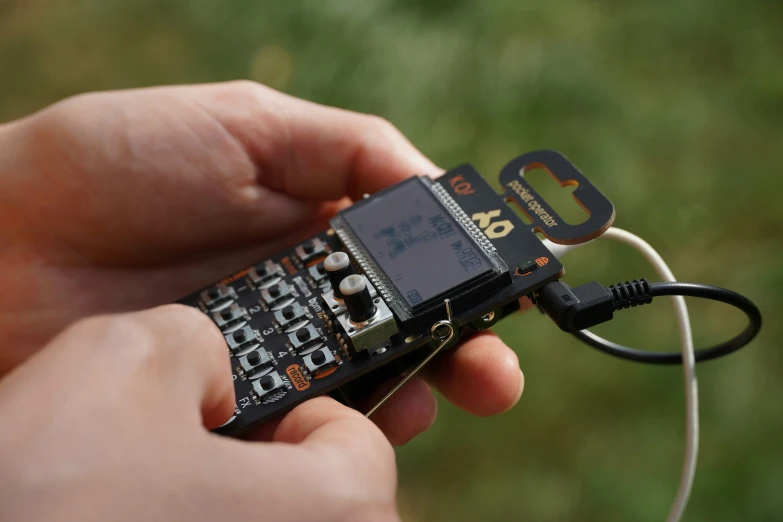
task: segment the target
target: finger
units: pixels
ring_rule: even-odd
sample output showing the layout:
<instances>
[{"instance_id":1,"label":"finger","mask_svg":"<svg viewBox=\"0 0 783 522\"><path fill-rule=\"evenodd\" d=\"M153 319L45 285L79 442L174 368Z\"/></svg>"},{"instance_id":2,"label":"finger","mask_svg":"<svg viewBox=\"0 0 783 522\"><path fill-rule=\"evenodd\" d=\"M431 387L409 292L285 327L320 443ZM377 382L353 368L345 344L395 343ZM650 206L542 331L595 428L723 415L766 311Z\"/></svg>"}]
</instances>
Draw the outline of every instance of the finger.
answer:
<instances>
[{"instance_id":1,"label":"finger","mask_svg":"<svg viewBox=\"0 0 783 522\"><path fill-rule=\"evenodd\" d=\"M206 315L191 307L176 304L163 306L132 314L155 335L155 345L152 352L148 353L150 369L162 378L162 387L183 401L183 405L191 404L193 414L200 414L200 421L209 429L217 427L230 417L235 407L235 396L230 364L225 338L216 326Z\"/></svg>"},{"instance_id":2,"label":"finger","mask_svg":"<svg viewBox=\"0 0 783 522\"><path fill-rule=\"evenodd\" d=\"M45 375L48 394L68 396L71 404L81 404L93 395L105 399L113 395L116 401L103 400L104 404L142 404L138 410L145 415L157 415L160 421L171 418L184 418L211 428L222 424L233 412L235 404L229 361L223 336L205 315L195 309L179 305L169 305L136 313L98 316L80 321L59 335L41 352L22 367L23 372ZM41 379L28 376L28 382L39 383Z\"/></svg>"},{"instance_id":3,"label":"finger","mask_svg":"<svg viewBox=\"0 0 783 522\"><path fill-rule=\"evenodd\" d=\"M340 404L329 397L317 397L298 406L284 417L277 427L273 437L273 441L297 444L303 444L318 451L325 451L333 453L336 449L343 459L360 459L368 463L374 463L387 474L394 473L394 452L389 443L379 428L363 415L357 411Z\"/></svg>"},{"instance_id":4,"label":"finger","mask_svg":"<svg viewBox=\"0 0 783 522\"><path fill-rule=\"evenodd\" d=\"M382 499L382 503L393 502L393 493L396 483L396 471L394 450L378 427L358 411L349 408L328 397L319 397L301 404L283 418L275 433L274 440L278 442L297 443L317 453L316 458L330 465L336 476L350 477L356 485L373 485L372 494Z\"/></svg>"},{"instance_id":5,"label":"finger","mask_svg":"<svg viewBox=\"0 0 783 522\"><path fill-rule=\"evenodd\" d=\"M262 444L238 441L222 437L212 437L208 451L207 465L212 467L205 478L214 481L215 476L232 476L238 461L244 465L243 479L231 485L232 509L259 515L259 505L264 505L264 520L368 520L377 521L396 520L396 472L394 451L380 430L363 415L327 397L318 397L299 405L278 423L272 443ZM295 509L280 509L279 503L265 500L291 497L292 491L304 494Z\"/></svg>"},{"instance_id":6,"label":"finger","mask_svg":"<svg viewBox=\"0 0 783 522\"><path fill-rule=\"evenodd\" d=\"M273 441L296 444L301 443L313 436L313 441L324 434L320 430L327 428L326 434L330 432L333 425L349 425L373 438L381 432L359 412L341 404L331 398L323 396L306 401L295 408L284 417L278 424L273 437ZM347 433L352 430L348 430L342 435L352 438L361 437L361 434Z\"/></svg>"},{"instance_id":7,"label":"finger","mask_svg":"<svg viewBox=\"0 0 783 522\"><path fill-rule=\"evenodd\" d=\"M346 196L357 199L366 193L372 193L416 174L434 176L443 172L413 146L396 127L382 118L317 104L290 96L252 82L234 82L215 85L199 94L204 99L205 107L240 141L256 163L261 184L298 198L332 200Z\"/></svg>"},{"instance_id":8,"label":"finger","mask_svg":"<svg viewBox=\"0 0 783 522\"><path fill-rule=\"evenodd\" d=\"M233 82L220 84L156 88L92 94L73 98L45 110L20 124L22 143L18 169L25 170L25 176L11 177L2 193L11 205L31 186L45 186L28 218L35 225L57 223L54 232L44 227L40 233L55 235L72 250L95 261L128 264L139 259L170 257L218 247L235 246L297 229L319 218L320 208L301 199L326 201L369 194L416 174L436 175L442 171L425 158L395 127L383 119L301 100L251 82ZM114 240L131 232L136 241L132 243ZM61 220L62 208L69 208L69 220ZM76 198L83 202L77 208L69 204ZM145 212L136 211L143 204Z\"/></svg>"},{"instance_id":9,"label":"finger","mask_svg":"<svg viewBox=\"0 0 783 522\"><path fill-rule=\"evenodd\" d=\"M441 355L426 371L427 380L431 383L453 404L475 415L487 416L505 412L516 404L521 396L524 386L524 378L516 354L496 336L490 332L480 332L466 340L455 349Z\"/></svg>"},{"instance_id":10,"label":"finger","mask_svg":"<svg viewBox=\"0 0 783 522\"><path fill-rule=\"evenodd\" d=\"M423 379L413 378L376 411L370 418L382 431L392 445L404 445L416 436L428 430L435 422L438 410L437 401L429 386ZM279 426L283 419L275 419L250 431L244 438L255 441L270 441L274 439ZM361 412L367 411L395 385L398 379L394 379L381 386L371 399L363 402L357 410ZM278 436L290 437L285 433Z\"/></svg>"},{"instance_id":11,"label":"finger","mask_svg":"<svg viewBox=\"0 0 783 522\"><path fill-rule=\"evenodd\" d=\"M418 435L428 430L435 422L438 410L437 401L428 384L423 379L413 378L375 411L370 418L384 433L390 442L394 445L404 445ZM395 379L379 389L372 403L367 403L370 408L393 387L399 379Z\"/></svg>"}]
</instances>

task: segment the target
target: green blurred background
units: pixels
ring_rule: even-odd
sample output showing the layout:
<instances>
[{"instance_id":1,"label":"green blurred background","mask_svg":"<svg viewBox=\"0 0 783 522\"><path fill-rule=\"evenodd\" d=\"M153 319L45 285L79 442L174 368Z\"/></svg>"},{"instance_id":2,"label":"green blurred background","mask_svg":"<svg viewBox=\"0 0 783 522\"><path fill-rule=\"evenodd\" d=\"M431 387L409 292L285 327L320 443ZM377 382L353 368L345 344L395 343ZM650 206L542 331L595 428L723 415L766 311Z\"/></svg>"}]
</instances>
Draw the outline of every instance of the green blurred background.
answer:
<instances>
[{"instance_id":1,"label":"green blurred background","mask_svg":"<svg viewBox=\"0 0 783 522\"><path fill-rule=\"evenodd\" d=\"M0 122L19 117L68 95L90 90L251 78L300 97L387 117L443 168L469 161L491 179L512 156L540 147L563 150L615 203L618 225L640 234L658 248L679 278L736 288L757 301L766 315L766 329L749 350L699 367L702 432L700 463L686 521L783 521L783 367L778 294L783 288L783 210L779 164L783 142L783 2L705 0L640 2L569 0L556 1L336 0L304 1L0 1ZM534 311L507 321L496 329L517 351L528 381L523 399L514 410L492 419L475 419L441 401L441 418L432 430L399 451L401 507L405 521L663 521L676 489L683 450L683 395L680 369L638 366L596 353L560 332ZM653 274L640 257L626 247L600 241L567 260L569 282L576 285L596 278L606 283ZM678 348L670 304L662 300L642 310L631 310L597 332L622 342L664 349ZM697 345L718 341L742 327L742 317L724 307L691 301ZM564 194L550 185L544 195Z\"/></svg>"}]
</instances>

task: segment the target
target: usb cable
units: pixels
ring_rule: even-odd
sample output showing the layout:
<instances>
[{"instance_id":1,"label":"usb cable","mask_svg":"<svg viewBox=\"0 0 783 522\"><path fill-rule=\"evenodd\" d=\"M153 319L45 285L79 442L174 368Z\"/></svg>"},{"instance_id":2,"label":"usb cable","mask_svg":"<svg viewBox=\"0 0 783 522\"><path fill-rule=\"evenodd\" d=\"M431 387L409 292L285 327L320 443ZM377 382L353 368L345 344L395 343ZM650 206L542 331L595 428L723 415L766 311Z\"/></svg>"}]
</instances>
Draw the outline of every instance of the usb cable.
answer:
<instances>
[{"instance_id":1,"label":"usb cable","mask_svg":"<svg viewBox=\"0 0 783 522\"><path fill-rule=\"evenodd\" d=\"M569 332L587 344L605 353L628 360L652 364L682 364L686 398L686 445L679 487L666 522L679 522L686 507L693 483L697 459L699 434L698 391L695 369L695 363L720 357L742 348L756 336L761 326L760 310L750 300L730 290L701 284L677 282L672 272L662 258L646 241L622 229L610 228L601 237L617 240L633 247L647 258L663 282L650 284L645 278L606 287L595 281L572 289L560 280L544 286L534 297L536 304L563 330ZM627 347L606 340L588 331L588 328L612 319L615 311L650 303L656 296L671 296L674 305L681 347L680 352L668 353L651 352ZM694 351L690 319L683 296L699 297L724 302L742 310L750 322L743 332L728 341L707 349ZM550 251L559 258L574 249L585 245L560 245L544 240Z\"/></svg>"}]
</instances>

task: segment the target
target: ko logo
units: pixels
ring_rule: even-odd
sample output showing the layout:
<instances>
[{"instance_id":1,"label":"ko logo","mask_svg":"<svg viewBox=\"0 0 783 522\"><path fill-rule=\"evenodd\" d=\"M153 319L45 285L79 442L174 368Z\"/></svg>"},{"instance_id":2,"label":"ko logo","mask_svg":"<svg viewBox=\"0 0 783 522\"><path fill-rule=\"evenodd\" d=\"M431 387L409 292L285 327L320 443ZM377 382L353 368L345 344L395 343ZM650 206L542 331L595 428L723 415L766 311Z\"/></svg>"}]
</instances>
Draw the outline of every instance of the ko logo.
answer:
<instances>
[{"instance_id":1,"label":"ko logo","mask_svg":"<svg viewBox=\"0 0 783 522\"><path fill-rule=\"evenodd\" d=\"M474 194L474 191L471 184L465 180L465 179L462 175L458 175L453 177L449 180L449 183L454 190L455 193L462 196Z\"/></svg>"},{"instance_id":2,"label":"ko logo","mask_svg":"<svg viewBox=\"0 0 783 522\"><path fill-rule=\"evenodd\" d=\"M514 229L514 225L508 220L493 221L493 219L498 217L502 214L500 209L486 212L481 212L473 214L471 218L473 221L477 221L479 228L483 230L486 236L490 239L501 238L506 236Z\"/></svg>"}]
</instances>

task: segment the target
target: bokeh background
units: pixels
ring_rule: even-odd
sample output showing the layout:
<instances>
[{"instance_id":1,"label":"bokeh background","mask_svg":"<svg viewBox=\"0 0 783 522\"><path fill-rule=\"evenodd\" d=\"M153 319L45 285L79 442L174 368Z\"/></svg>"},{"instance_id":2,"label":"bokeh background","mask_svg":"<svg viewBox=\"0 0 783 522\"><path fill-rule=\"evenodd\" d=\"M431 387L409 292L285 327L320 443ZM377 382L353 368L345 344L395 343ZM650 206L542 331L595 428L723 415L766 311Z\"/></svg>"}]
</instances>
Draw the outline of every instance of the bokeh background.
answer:
<instances>
[{"instance_id":1,"label":"bokeh background","mask_svg":"<svg viewBox=\"0 0 783 522\"><path fill-rule=\"evenodd\" d=\"M470 161L492 181L511 157L537 147L563 150L616 203L618 225L640 234L661 251L678 277L735 288L755 299L766 314L766 330L748 350L699 367L702 432L700 462L686 521L783 521L783 368L779 293L783 290L783 191L783 2L775 1L658 0L654 2L563 0L545 2L505 0L132 1L0 0L0 122L19 117L68 95L91 90L251 78L300 97L387 117L443 168ZM546 319L533 311L505 322L496 329L517 351L528 380L524 398L514 410L490 420L473 418L441 401L441 418L432 430L399 451L401 507L405 521L663 521L676 489L683 450L683 392L679 368L647 367L611 359L562 334ZM594 279L609 283L653 273L634 251L607 241L598 241L567 260L567 281L575 285ZM597 332L619 341L659 349L677 349L671 306L662 300L642 310L631 310ZM719 341L742 327L743 317L724 307L691 301L697 346ZM570 196L544 177L535 181L545 195L572 207Z\"/></svg>"}]
</instances>

